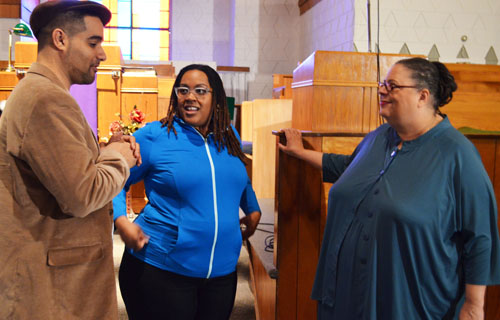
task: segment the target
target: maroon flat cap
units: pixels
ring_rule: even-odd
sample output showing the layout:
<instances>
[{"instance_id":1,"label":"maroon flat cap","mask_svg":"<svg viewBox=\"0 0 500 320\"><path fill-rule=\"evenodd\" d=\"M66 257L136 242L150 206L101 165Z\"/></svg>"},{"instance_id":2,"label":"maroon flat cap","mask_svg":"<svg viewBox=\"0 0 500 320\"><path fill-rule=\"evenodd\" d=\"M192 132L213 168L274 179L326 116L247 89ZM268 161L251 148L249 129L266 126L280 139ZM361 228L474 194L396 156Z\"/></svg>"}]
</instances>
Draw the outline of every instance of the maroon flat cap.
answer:
<instances>
[{"instance_id":1,"label":"maroon flat cap","mask_svg":"<svg viewBox=\"0 0 500 320\"><path fill-rule=\"evenodd\" d=\"M57 1L48 1L36 6L31 15L30 20L30 25L34 35L37 39L40 31L52 20L60 14L65 12L72 11L82 12L82 13L98 17L102 22L104 26L111 20L111 12L103 5L96 2L90 1L66 0L59 0Z\"/></svg>"}]
</instances>

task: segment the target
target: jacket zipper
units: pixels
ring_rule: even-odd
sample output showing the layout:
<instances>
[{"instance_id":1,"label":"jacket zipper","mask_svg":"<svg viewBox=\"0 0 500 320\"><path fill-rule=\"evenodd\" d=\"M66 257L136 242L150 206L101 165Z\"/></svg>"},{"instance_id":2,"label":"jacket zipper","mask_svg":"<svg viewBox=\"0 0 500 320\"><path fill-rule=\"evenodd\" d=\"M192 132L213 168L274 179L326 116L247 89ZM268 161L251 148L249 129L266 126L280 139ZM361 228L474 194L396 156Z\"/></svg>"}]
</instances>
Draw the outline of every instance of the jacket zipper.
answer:
<instances>
[{"instance_id":1,"label":"jacket zipper","mask_svg":"<svg viewBox=\"0 0 500 320\"><path fill-rule=\"evenodd\" d=\"M210 276L212 271L216 242L217 244L218 230L218 218L217 199L216 190L215 171L214 167L213 160L210 153L209 148L207 141L207 138L203 137L197 130L195 130L202 138L204 141L206 151L208 156L211 169L212 182L213 192L214 218L215 226L213 242L210 257L209 267L208 272L206 278L208 279Z\"/></svg>"}]
</instances>

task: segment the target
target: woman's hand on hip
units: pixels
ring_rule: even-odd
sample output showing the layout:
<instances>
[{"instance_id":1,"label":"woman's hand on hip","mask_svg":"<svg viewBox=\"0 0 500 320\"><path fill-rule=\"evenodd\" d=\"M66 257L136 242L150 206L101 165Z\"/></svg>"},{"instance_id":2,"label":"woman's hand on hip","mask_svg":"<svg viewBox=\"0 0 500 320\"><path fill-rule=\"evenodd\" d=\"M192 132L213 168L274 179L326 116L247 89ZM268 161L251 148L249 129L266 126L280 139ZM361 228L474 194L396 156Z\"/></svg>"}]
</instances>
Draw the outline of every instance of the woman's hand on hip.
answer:
<instances>
[{"instance_id":1,"label":"woman's hand on hip","mask_svg":"<svg viewBox=\"0 0 500 320\"><path fill-rule=\"evenodd\" d=\"M240 219L240 225L243 225L241 230L242 234L242 239L244 240L248 239L251 235L253 235L259 223L261 215L261 212L257 211L255 211L251 213Z\"/></svg>"},{"instance_id":2,"label":"woman's hand on hip","mask_svg":"<svg viewBox=\"0 0 500 320\"><path fill-rule=\"evenodd\" d=\"M119 216L115 221L115 225L119 234L121 238L124 242L127 247L136 251L140 251L149 240L149 237L143 233L142 229L136 223L130 222L126 216Z\"/></svg>"}]
</instances>

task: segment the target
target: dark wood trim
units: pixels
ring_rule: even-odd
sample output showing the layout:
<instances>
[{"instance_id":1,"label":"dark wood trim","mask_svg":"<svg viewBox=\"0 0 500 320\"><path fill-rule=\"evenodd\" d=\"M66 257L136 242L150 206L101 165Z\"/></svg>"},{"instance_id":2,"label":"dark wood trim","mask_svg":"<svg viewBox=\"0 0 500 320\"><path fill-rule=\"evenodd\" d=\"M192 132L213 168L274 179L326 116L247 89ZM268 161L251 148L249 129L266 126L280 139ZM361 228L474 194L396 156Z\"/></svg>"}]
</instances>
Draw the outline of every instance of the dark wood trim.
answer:
<instances>
[{"instance_id":1,"label":"dark wood trim","mask_svg":"<svg viewBox=\"0 0 500 320\"><path fill-rule=\"evenodd\" d=\"M225 71L242 72L250 72L250 68L248 67L227 66L226 66L217 66L216 70L219 71Z\"/></svg>"},{"instance_id":2,"label":"dark wood trim","mask_svg":"<svg viewBox=\"0 0 500 320\"><path fill-rule=\"evenodd\" d=\"M367 134L363 133L356 133L334 132L321 132L305 131L301 131L303 137L363 137ZM471 134L467 133L463 135L470 139L486 139L499 138L500 134L492 133L484 133L486 134L475 133ZM272 134L276 136L284 136L284 132L272 130Z\"/></svg>"},{"instance_id":3,"label":"dark wood trim","mask_svg":"<svg viewBox=\"0 0 500 320\"><path fill-rule=\"evenodd\" d=\"M303 137L363 137L367 134L363 133L357 133L337 132L321 132L305 131L301 131ZM272 134L276 136L284 136L284 132L272 130Z\"/></svg>"},{"instance_id":4,"label":"dark wood trim","mask_svg":"<svg viewBox=\"0 0 500 320\"><path fill-rule=\"evenodd\" d=\"M321 1L322 0L299 0L298 3L298 4L300 11L300 15L304 14L306 12L315 5Z\"/></svg>"}]
</instances>

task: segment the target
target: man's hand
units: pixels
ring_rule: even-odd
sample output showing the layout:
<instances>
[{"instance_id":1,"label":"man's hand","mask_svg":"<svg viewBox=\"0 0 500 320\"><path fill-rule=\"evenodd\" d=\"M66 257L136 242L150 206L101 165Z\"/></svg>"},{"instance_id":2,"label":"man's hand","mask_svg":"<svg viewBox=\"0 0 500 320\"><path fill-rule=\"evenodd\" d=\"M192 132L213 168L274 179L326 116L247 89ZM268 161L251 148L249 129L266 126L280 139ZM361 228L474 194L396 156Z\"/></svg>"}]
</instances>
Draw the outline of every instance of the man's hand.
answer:
<instances>
[{"instance_id":1,"label":"man's hand","mask_svg":"<svg viewBox=\"0 0 500 320\"><path fill-rule=\"evenodd\" d=\"M255 211L240 219L240 224L242 224L245 226L242 230L242 239L245 240L249 238L249 237L253 235L259 223L261 216L261 212L257 211Z\"/></svg>"},{"instance_id":2,"label":"man's hand","mask_svg":"<svg viewBox=\"0 0 500 320\"><path fill-rule=\"evenodd\" d=\"M124 242L127 247L132 249L135 251L140 251L149 240L149 237L143 233L142 229L137 224L130 222L126 216L119 216L115 221L115 225L118 232L121 238Z\"/></svg>"}]
</instances>

